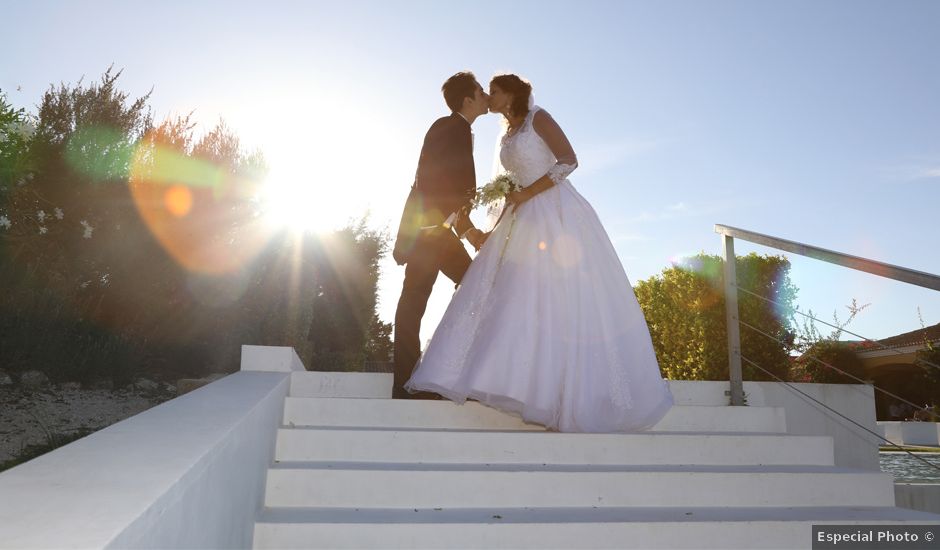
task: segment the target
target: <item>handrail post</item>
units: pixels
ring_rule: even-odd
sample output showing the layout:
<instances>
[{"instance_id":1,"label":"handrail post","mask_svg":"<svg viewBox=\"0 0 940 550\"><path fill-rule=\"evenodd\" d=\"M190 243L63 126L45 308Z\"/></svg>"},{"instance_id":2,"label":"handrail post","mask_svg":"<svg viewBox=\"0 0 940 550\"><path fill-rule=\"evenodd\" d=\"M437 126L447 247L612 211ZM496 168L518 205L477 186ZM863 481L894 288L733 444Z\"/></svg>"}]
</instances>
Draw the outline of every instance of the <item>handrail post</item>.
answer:
<instances>
[{"instance_id":1,"label":"handrail post","mask_svg":"<svg viewBox=\"0 0 940 550\"><path fill-rule=\"evenodd\" d=\"M732 406L744 406L743 391L743 380L740 347L740 336L738 318L738 302L736 272L736 260L734 248L733 236L723 235L724 284L729 365L731 401Z\"/></svg>"}]
</instances>

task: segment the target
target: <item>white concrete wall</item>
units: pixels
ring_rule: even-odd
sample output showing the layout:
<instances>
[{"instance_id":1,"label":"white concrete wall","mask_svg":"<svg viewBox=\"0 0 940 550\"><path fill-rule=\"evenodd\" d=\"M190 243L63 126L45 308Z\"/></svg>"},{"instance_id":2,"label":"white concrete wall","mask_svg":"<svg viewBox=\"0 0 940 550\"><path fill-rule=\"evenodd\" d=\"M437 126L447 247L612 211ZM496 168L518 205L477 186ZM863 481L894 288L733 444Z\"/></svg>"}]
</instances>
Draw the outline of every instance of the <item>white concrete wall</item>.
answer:
<instances>
[{"instance_id":1,"label":"white concrete wall","mask_svg":"<svg viewBox=\"0 0 940 550\"><path fill-rule=\"evenodd\" d=\"M919 421L915 422L891 421L882 421L877 424L890 442L900 445L911 445L934 446L940 445L940 423Z\"/></svg>"},{"instance_id":2,"label":"white concrete wall","mask_svg":"<svg viewBox=\"0 0 940 550\"><path fill-rule=\"evenodd\" d=\"M794 392L781 383L773 382L744 382L744 389L748 405L784 407L786 414L787 433L794 435L828 435L834 437L835 465L872 470L880 470L878 454L878 438L827 410L818 404ZM863 385L817 384L792 383L794 387L871 430L877 432L873 389ZM730 404L729 383L722 381L669 381L677 404L723 406Z\"/></svg>"},{"instance_id":3,"label":"white concrete wall","mask_svg":"<svg viewBox=\"0 0 940 550\"><path fill-rule=\"evenodd\" d=\"M253 526L262 505L267 470L273 459L274 443L289 388L291 371L304 369L291 348L244 347L241 371L0 474L0 548L119 547L158 548L250 548ZM835 440L836 465L878 470L877 440L791 392L779 383L745 382L745 390L750 405L784 407L788 432L797 435L831 435ZM867 427L875 429L872 389L863 386L796 384L802 390ZM728 382L691 382L671 381L677 404L726 406Z\"/></svg>"},{"instance_id":4,"label":"white concrete wall","mask_svg":"<svg viewBox=\"0 0 940 550\"><path fill-rule=\"evenodd\" d=\"M940 484L928 484L896 483L895 487L896 505L900 507L940 514Z\"/></svg>"},{"instance_id":5,"label":"white concrete wall","mask_svg":"<svg viewBox=\"0 0 940 550\"><path fill-rule=\"evenodd\" d=\"M238 372L0 474L0 548L118 548L248 548L252 545L253 527L262 504L268 466L272 463L276 433L282 419L284 399L289 390L290 371L300 363L289 360L280 372ZM268 365L263 350L248 350L257 364ZM284 350L271 350L278 358Z\"/></svg>"}]
</instances>

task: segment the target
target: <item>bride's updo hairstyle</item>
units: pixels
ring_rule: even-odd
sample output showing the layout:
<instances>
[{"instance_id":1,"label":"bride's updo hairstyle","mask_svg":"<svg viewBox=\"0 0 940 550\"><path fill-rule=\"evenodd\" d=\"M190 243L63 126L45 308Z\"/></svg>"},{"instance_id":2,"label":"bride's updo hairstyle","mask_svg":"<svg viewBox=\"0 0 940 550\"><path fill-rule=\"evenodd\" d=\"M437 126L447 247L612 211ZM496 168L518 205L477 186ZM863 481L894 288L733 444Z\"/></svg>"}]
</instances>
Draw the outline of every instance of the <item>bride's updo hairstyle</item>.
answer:
<instances>
[{"instance_id":1,"label":"bride's updo hairstyle","mask_svg":"<svg viewBox=\"0 0 940 550\"><path fill-rule=\"evenodd\" d=\"M493 77L490 82L490 86L494 85L513 96L513 100L510 106L512 113L517 116L524 116L528 114L529 110L529 99L533 88L529 82L514 74L504 74Z\"/></svg>"}]
</instances>

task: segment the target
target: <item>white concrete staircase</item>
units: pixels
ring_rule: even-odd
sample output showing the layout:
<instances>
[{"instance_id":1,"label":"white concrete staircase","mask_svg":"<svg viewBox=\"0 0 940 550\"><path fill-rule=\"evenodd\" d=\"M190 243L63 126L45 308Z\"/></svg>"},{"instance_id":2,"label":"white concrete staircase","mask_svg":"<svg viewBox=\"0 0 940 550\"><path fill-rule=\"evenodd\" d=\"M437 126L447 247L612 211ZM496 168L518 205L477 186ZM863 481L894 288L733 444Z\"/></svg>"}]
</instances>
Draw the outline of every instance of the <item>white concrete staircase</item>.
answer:
<instances>
[{"instance_id":1,"label":"white concrete staircase","mask_svg":"<svg viewBox=\"0 0 940 550\"><path fill-rule=\"evenodd\" d=\"M254 546L262 548L810 548L812 524L919 524L940 522L940 516L894 507L893 477L884 473L834 467L832 437L787 435L783 409L770 407L676 406L652 431L640 434L556 434L472 402L459 406L446 401L391 401L391 375L294 372L277 440L276 462L268 472L264 508L255 526Z\"/></svg>"}]
</instances>

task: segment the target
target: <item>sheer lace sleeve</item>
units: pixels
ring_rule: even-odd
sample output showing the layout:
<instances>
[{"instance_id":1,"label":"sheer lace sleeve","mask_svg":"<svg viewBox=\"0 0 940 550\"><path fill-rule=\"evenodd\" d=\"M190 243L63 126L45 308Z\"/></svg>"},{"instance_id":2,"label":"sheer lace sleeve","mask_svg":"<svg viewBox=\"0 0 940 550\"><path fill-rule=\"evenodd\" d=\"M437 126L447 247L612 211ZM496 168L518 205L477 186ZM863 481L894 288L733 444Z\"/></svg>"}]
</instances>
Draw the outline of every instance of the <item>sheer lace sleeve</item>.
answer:
<instances>
[{"instance_id":1,"label":"sheer lace sleeve","mask_svg":"<svg viewBox=\"0 0 940 550\"><path fill-rule=\"evenodd\" d=\"M560 127L547 111L540 109L533 117L533 126L536 131L549 147L556 159L556 164L549 169L546 175L556 184L562 182L578 165L576 154L566 136Z\"/></svg>"}]
</instances>

